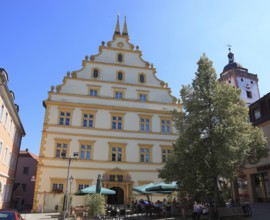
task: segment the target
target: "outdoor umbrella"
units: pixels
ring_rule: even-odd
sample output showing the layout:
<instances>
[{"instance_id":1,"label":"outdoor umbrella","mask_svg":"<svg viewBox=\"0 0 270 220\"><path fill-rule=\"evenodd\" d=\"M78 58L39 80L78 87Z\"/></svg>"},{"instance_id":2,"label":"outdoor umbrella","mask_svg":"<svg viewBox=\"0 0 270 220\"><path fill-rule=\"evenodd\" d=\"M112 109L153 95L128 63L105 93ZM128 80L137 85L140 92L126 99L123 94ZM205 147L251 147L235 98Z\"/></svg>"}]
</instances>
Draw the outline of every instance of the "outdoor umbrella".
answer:
<instances>
[{"instance_id":1,"label":"outdoor umbrella","mask_svg":"<svg viewBox=\"0 0 270 220\"><path fill-rule=\"evenodd\" d=\"M101 176L99 173L98 175L96 187L96 192L97 194L101 194L101 188L102 184L101 181Z\"/></svg>"},{"instance_id":2,"label":"outdoor umbrella","mask_svg":"<svg viewBox=\"0 0 270 220\"><path fill-rule=\"evenodd\" d=\"M133 191L144 194L162 194L160 193L165 194L170 194L173 192L170 190L162 190L164 191L159 190L155 191L156 190L146 191L147 188L150 188L156 185L152 183L148 183L150 184L146 184L138 186L132 188Z\"/></svg>"},{"instance_id":3,"label":"outdoor umbrella","mask_svg":"<svg viewBox=\"0 0 270 220\"><path fill-rule=\"evenodd\" d=\"M138 186L132 188L133 191L144 194L151 194L151 192L147 192L144 190L148 187L150 187L154 185L153 183L148 183L150 184L146 184Z\"/></svg>"},{"instance_id":4,"label":"outdoor umbrella","mask_svg":"<svg viewBox=\"0 0 270 220\"><path fill-rule=\"evenodd\" d=\"M147 187L145 190L147 192L160 192L158 193L167 192L172 192L178 189L177 184L177 183L175 180L174 182L168 183L161 182L157 184L155 184L152 186Z\"/></svg>"},{"instance_id":5,"label":"outdoor umbrella","mask_svg":"<svg viewBox=\"0 0 270 220\"><path fill-rule=\"evenodd\" d=\"M93 186L90 186L79 191L80 192L75 193L75 195L79 195L92 194L97 193L96 189L97 189L96 185L91 185ZM100 192L100 194L107 195L112 195L117 193L113 190L112 190L105 188L101 187Z\"/></svg>"}]
</instances>

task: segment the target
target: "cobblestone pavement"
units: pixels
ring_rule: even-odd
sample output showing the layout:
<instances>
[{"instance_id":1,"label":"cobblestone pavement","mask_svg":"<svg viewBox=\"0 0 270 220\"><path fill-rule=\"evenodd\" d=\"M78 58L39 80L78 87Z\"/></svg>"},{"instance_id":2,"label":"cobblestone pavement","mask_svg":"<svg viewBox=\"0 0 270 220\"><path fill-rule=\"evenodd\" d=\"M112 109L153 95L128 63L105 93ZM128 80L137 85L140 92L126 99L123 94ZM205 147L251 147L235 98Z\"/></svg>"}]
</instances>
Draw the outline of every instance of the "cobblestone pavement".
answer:
<instances>
[{"instance_id":1,"label":"cobblestone pavement","mask_svg":"<svg viewBox=\"0 0 270 220\"><path fill-rule=\"evenodd\" d=\"M251 205L253 214L252 215L252 216L245 219L249 220L266 220L270 219L270 203L257 203ZM59 215L59 213L22 213L22 217L26 220L44 220L49 219L60 220L64 219ZM146 220L155 219L150 217L144 216L136 216L131 219L138 220ZM167 220L182 219L182 218L178 216L179 217L173 217L167 218ZM188 218L185 220L189 220L192 218ZM159 220L163 219L161 218L159 218ZM67 219L70 220L72 219Z\"/></svg>"}]
</instances>

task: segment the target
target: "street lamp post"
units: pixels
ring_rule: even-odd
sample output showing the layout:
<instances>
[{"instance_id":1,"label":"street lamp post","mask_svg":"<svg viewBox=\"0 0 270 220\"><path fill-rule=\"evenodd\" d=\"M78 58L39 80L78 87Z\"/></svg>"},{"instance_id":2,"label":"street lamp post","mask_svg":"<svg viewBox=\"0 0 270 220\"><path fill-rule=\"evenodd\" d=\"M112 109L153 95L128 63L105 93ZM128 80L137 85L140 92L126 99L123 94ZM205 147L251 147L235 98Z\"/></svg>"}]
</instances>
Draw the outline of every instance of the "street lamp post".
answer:
<instances>
[{"instance_id":1,"label":"street lamp post","mask_svg":"<svg viewBox=\"0 0 270 220\"><path fill-rule=\"evenodd\" d=\"M61 155L63 159L67 159L68 161L68 169L66 181L66 190L64 196L63 214L63 219L66 220L67 208L68 192L69 175L71 161L74 160L76 160L78 155L78 152L74 152L73 155L73 157L66 157L66 153L64 151Z\"/></svg>"},{"instance_id":2,"label":"street lamp post","mask_svg":"<svg viewBox=\"0 0 270 220\"><path fill-rule=\"evenodd\" d=\"M67 212L69 213L70 209L71 199L71 187L74 180L74 177L71 175L69 179L70 185L69 193L68 204Z\"/></svg>"}]
</instances>

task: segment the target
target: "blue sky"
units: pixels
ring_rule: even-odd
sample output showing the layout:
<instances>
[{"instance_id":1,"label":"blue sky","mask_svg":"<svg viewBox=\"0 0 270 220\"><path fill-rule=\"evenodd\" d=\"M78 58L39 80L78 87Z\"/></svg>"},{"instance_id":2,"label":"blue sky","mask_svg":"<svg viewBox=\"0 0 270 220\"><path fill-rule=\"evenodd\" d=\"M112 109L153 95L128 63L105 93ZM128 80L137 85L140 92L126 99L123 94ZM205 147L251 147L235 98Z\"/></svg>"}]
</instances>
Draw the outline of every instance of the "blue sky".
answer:
<instances>
[{"instance_id":1,"label":"blue sky","mask_svg":"<svg viewBox=\"0 0 270 220\"><path fill-rule=\"evenodd\" d=\"M235 55L235 61L241 64L251 72L258 75L261 97L269 92L270 70L269 52L270 48L270 1L266 0L255 1L251 0L135 0L79 0L75 1L67 0L0 0L1 15L0 24L0 67L5 68L9 75L9 89L15 93L15 101L20 107L19 113L27 135L23 138L21 149L27 148L32 152L39 155L39 151L45 110L42 104L43 100L47 99L50 86L61 84L66 72L80 69L82 61L86 55L98 54L98 47L102 41L111 41L118 13L120 17L121 31L123 26L124 16L127 16L128 29L131 43L139 46L143 53L143 59L152 63L157 69L157 76L169 84L174 95L178 98L181 86L191 83L197 68L197 61L204 52L212 61L218 75L222 72L223 68L228 62L227 56L228 52L227 44L232 44L232 51Z\"/></svg>"}]
</instances>

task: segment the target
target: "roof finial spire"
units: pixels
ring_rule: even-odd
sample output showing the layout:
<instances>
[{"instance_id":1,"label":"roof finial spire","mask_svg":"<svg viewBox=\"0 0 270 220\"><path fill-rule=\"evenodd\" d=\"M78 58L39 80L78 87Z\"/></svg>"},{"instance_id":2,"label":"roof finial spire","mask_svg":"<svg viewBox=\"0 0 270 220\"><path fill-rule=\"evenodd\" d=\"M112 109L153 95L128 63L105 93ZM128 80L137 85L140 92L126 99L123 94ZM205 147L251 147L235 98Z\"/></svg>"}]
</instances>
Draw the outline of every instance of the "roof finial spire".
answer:
<instances>
[{"instance_id":1,"label":"roof finial spire","mask_svg":"<svg viewBox=\"0 0 270 220\"><path fill-rule=\"evenodd\" d=\"M128 32L126 20L126 16L125 15L124 25L122 35L124 36L128 36Z\"/></svg>"},{"instance_id":2,"label":"roof finial spire","mask_svg":"<svg viewBox=\"0 0 270 220\"><path fill-rule=\"evenodd\" d=\"M227 46L228 47L229 53L228 55L229 63L233 63L234 61L234 55L235 54L231 53L231 47L233 47L229 44L225 46Z\"/></svg>"},{"instance_id":3,"label":"roof finial spire","mask_svg":"<svg viewBox=\"0 0 270 220\"><path fill-rule=\"evenodd\" d=\"M117 21L115 29L114 35L120 35L120 31L119 18L119 13L117 16Z\"/></svg>"}]
</instances>

